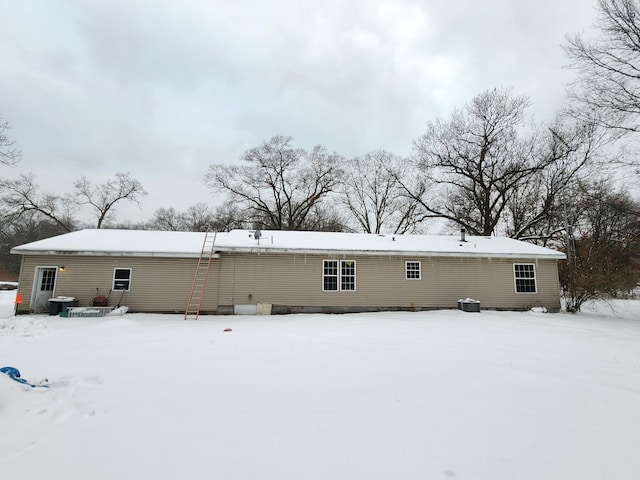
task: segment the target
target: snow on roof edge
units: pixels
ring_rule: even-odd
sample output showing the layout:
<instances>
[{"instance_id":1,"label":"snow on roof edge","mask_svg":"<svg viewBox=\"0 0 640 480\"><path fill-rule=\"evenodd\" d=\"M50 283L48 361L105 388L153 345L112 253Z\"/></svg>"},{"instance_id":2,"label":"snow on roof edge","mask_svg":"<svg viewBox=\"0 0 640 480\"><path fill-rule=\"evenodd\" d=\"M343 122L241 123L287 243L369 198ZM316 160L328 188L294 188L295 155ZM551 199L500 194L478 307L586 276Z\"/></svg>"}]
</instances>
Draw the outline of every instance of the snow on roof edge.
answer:
<instances>
[{"instance_id":1,"label":"snow on roof edge","mask_svg":"<svg viewBox=\"0 0 640 480\"><path fill-rule=\"evenodd\" d=\"M252 247L220 247L219 252L258 253L272 253L321 254L325 253L338 255L351 254L378 256L403 256L426 257L481 257L486 258L490 257L495 258L548 258L565 259L566 255L562 252L548 253L518 252L486 252L480 251L476 252L472 251L441 251L416 250L412 251L400 250L376 250L354 249L345 250L325 249L305 249L295 248L283 249Z\"/></svg>"},{"instance_id":2,"label":"snow on roof edge","mask_svg":"<svg viewBox=\"0 0 640 480\"><path fill-rule=\"evenodd\" d=\"M217 234L214 249L221 252L327 254L342 254L416 256L456 256L522 258L547 258L562 259L566 258L564 253L529 243L504 237L468 237L464 242L457 236L431 235L404 235L331 232L263 231L260 239L255 239L255 231L245 230L233 230ZM10 253L24 255L66 255L168 257L199 257L203 244L205 232L185 232L101 229L97 230L82 230L14 247Z\"/></svg>"}]
</instances>

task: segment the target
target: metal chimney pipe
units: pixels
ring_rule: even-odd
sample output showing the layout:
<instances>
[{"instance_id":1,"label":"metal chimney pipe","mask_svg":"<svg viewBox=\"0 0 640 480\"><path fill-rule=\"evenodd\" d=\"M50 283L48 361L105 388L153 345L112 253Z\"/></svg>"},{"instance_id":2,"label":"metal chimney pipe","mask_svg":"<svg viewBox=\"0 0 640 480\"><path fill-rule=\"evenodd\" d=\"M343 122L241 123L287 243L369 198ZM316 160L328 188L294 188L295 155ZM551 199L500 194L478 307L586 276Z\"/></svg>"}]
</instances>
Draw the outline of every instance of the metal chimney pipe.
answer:
<instances>
[{"instance_id":1,"label":"metal chimney pipe","mask_svg":"<svg viewBox=\"0 0 640 480\"><path fill-rule=\"evenodd\" d=\"M467 241L466 240L466 231L464 227L462 227L460 231L460 240L463 242Z\"/></svg>"}]
</instances>

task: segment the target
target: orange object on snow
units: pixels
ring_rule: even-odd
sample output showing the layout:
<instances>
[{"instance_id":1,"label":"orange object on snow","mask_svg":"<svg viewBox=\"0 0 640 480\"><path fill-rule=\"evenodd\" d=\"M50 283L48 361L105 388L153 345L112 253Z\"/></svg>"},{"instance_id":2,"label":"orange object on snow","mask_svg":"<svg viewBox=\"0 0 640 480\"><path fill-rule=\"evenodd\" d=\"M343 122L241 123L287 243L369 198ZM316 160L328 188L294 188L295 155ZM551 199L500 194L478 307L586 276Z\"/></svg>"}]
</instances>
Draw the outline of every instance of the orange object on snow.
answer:
<instances>
[{"instance_id":1,"label":"orange object on snow","mask_svg":"<svg viewBox=\"0 0 640 480\"><path fill-rule=\"evenodd\" d=\"M16 296L15 302L14 303L18 304L22 304L23 302L22 295L19 291Z\"/></svg>"}]
</instances>

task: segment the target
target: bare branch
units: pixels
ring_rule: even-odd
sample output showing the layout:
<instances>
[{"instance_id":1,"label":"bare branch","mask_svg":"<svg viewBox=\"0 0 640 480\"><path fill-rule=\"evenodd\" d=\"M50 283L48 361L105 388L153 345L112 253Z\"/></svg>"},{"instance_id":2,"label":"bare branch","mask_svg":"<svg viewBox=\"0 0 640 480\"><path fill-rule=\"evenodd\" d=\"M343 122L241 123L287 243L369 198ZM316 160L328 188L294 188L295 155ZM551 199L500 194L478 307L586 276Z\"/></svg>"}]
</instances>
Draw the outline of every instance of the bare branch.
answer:
<instances>
[{"instance_id":1,"label":"bare branch","mask_svg":"<svg viewBox=\"0 0 640 480\"><path fill-rule=\"evenodd\" d=\"M113 218L116 204L124 200L134 202L139 205L139 198L147 194L139 181L131 177L129 173L116 173L114 178L102 184L95 185L84 176L74 183L76 194L76 200L79 205L89 205L93 209L93 214L97 220L96 228L101 228Z\"/></svg>"},{"instance_id":2,"label":"bare branch","mask_svg":"<svg viewBox=\"0 0 640 480\"><path fill-rule=\"evenodd\" d=\"M21 158L22 154L18 149L14 148L15 141L10 139L6 132L12 127L0 117L0 163L9 166L15 166Z\"/></svg>"},{"instance_id":3,"label":"bare branch","mask_svg":"<svg viewBox=\"0 0 640 480\"><path fill-rule=\"evenodd\" d=\"M15 218L19 218L30 212L35 212L51 220L64 230L68 232L73 231L73 224L72 217L75 212L74 204L67 199L47 192L42 192L36 183L33 174L22 174L17 180L4 180L0 186L0 191L2 194L2 202L9 215Z\"/></svg>"},{"instance_id":4,"label":"bare branch","mask_svg":"<svg viewBox=\"0 0 640 480\"><path fill-rule=\"evenodd\" d=\"M425 199L413 192L407 191L412 198L420 202L426 211L462 225L472 233L480 235L493 235L502 217L502 213L514 189L537 171L544 167L544 160L530 155L534 148L535 136L523 136L518 129L522 128L525 110L530 105L527 96L513 96L510 89L495 89L478 94L463 110L455 110L448 121L440 119L428 124L426 133L414 142L418 168L424 177L434 184L439 191L441 200Z\"/></svg>"},{"instance_id":5,"label":"bare branch","mask_svg":"<svg viewBox=\"0 0 640 480\"><path fill-rule=\"evenodd\" d=\"M596 118L601 125L620 135L640 131L639 117L640 113L640 5L637 0L598 0L599 15L596 25L600 35L592 40L587 40L581 35L568 35L563 47L569 59L567 67L576 71L578 76L568 93L575 112L586 112L587 116Z\"/></svg>"},{"instance_id":6,"label":"bare branch","mask_svg":"<svg viewBox=\"0 0 640 480\"><path fill-rule=\"evenodd\" d=\"M229 200L241 205L250 220L262 228L300 230L308 228L308 222L313 209L323 201L336 187L342 171L340 165L341 157L334 153L329 153L324 147L318 146L309 152L291 147L291 137L274 136L260 146L246 151L240 159L246 165L211 165L205 177L205 184L213 191L226 193Z\"/></svg>"},{"instance_id":7,"label":"bare branch","mask_svg":"<svg viewBox=\"0 0 640 480\"><path fill-rule=\"evenodd\" d=\"M374 151L350 161L347 166L344 180L341 190L341 203L346 206L353 219L358 226L358 230L370 233L380 233L384 232L403 233L414 231L425 218L419 202L404 193L400 179L406 172L407 161L385 151Z\"/></svg>"}]
</instances>

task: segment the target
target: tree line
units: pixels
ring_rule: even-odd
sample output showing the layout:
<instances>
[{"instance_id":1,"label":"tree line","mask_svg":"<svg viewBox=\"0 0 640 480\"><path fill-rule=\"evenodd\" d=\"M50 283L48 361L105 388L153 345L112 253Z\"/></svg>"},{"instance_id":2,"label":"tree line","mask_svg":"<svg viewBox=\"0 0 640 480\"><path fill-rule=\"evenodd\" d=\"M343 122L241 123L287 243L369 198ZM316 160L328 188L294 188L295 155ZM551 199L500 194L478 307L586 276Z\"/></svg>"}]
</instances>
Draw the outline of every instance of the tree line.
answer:
<instances>
[{"instance_id":1,"label":"tree line","mask_svg":"<svg viewBox=\"0 0 640 480\"><path fill-rule=\"evenodd\" d=\"M598 0L597 38L587 39L580 35L567 35L564 48L577 78L568 90L567 101L551 122L534 122L528 114L530 98L505 87L481 92L446 117L428 121L423 134L413 141L410 156L399 156L381 149L348 159L319 145L309 150L297 147L291 137L277 135L244 152L237 164L212 164L203 177L209 190L225 200L215 208L200 201L181 213L172 207L158 208L148 222L124 225L128 228L193 231L248 228L386 233L420 233L436 228L451 232L462 228L474 235L502 235L564 250L568 254L560 275L569 310L578 310L585 300L600 294L616 295L634 290L640 278L639 265L640 206L629 184L614 176L623 169L628 180L637 174L638 165L628 147L640 129L640 3L636 0ZM114 217L118 203L138 200L146 194L140 182L123 172L101 184L93 184L83 177L74 182L74 192L61 196L42 191L31 174L0 182L0 232L3 258L9 272L16 273L17 265L5 256L11 246L83 227L106 228L121 227ZM21 155L8 135L9 123L0 120L0 162L8 167L18 164ZM81 223L76 216L80 207L89 208L94 218L93 224Z\"/></svg>"}]
</instances>

